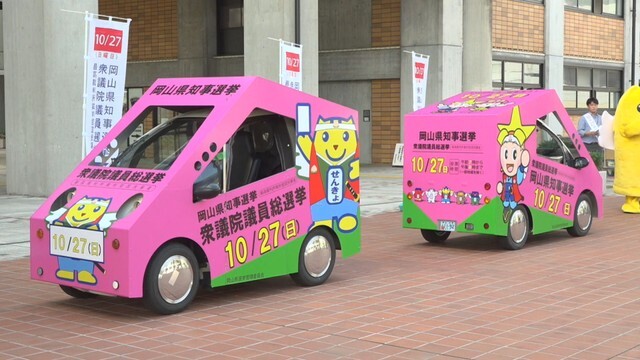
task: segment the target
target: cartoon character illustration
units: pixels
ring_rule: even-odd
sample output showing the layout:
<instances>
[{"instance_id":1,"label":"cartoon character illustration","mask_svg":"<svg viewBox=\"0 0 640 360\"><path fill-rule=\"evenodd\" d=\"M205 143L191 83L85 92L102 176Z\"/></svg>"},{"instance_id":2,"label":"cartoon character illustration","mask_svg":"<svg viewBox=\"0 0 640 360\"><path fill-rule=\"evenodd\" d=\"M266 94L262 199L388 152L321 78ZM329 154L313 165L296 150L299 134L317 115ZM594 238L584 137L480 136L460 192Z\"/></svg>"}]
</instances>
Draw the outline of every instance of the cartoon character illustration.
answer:
<instances>
[{"instance_id":1,"label":"cartoon character illustration","mask_svg":"<svg viewBox=\"0 0 640 360\"><path fill-rule=\"evenodd\" d=\"M466 198L469 196L463 191L458 191L455 193L456 203L462 205L466 204Z\"/></svg>"},{"instance_id":2,"label":"cartoon character illustration","mask_svg":"<svg viewBox=\"0 0 640 360\"><path fill-rule=\"evenodd\" d=\"M511 212L524 198L519 190L519 186L525 180L530 160L530 155L528 151L524 146L525 142L535 129L535 126L522 126L520 112L518 105L513 109L510 123L506 125L502 124L498 124L499 132L497 139L500 145L500 151L499 155L502 175L502 181L498 182L496 189L498 194L500 194L504 207L503 219L506 223Z\"/></svg>"},{"instance_id":3,"label":"cartoon character illustration","mask_svg":"<svg viewBox=\"0 0 640 360\"><path fill-rule=\"evenodd\" d=\"M424 199L424 191L420 188L418 187L411 191L411 195L414 201L417 202L422 202Z\"/></svg>"},{"instance_id":4,"label":"cartoon character illustration","mask_svg":"<svg viewBox=\"0 0 640 360\"><path fill-rule=\"evenodd\" d=\"M436 198L439 192L432 188L428 189L430 190L425 191L425 193L427 200L428 203L434 203L436 202Z\"/></svg>"},{"instance_id":5,"label":"cartoon character illustration","mask_svg":"<svg viewBox=\"0 0 640 360\"><path fill-rule=\"evenodd\" d=\"M472 205L480 205L480 201L482 197L482 195L477 191L472 191L469 195L470 200Z\"/></svg>"},{"instance_id":6,"label":"cartoon character illustration","mask_svg":"<svg viewBox=\"0 0 640 360\"><path fill-rule=\"evenodd\" d=\"M439 193L441 197L441 203L443 203L447 204L451 203L451 197L453 194L453 190L451 190L447 187L445 186L444 188L439 191Z\"/></svg>"},{"instance_id":7,"label":"cartoon character illustration","mask_svg":"<svg viewBox=\"0 0 640 360\"><path fill-rule=\"evenodd\" d=\"M437 112L442 113L447 113L454 112L460 109L461 108L467 108L472 107L475 103L475 101L476 100L472 99L464 102L453 102L449 104L439 103L437 106Z\"/></svg>"},{"instance_id":8,"label":"cartoon character illustration","mask_svg":"<svg viewBox=\"0 0 640 360\"><path fill-rule=\"evenodd\" d=\"M489 100L477 102L469 109L472 111L485 111L492 108L499 107L508 106L506 105L512 104L511 103L503 99L489 99Z\"/></svg>"},{"instance_id":9,"label":"cartoon character illustration","mask_svg":"<svg viewBox=\"0 0 640 360\"><path fill-rule=\"evenodd\" d=\"M356 126L352 118L332 118L324 119L320 117L316 125L313 137L308 134L298 135L298 146L304 158L309 164L309 177L311 193L311 210L313 223L312 227L323 225L333 227L334 221L340 231L347 232L353 231L357 227L358 221L357 213L359 198L359 158ZM334 214L344 214L339 219Z\"/></svg>"},{"instance_id":10,"label":"cartoon character illustration","mask_svg":"<svg viewBox=\"0 0 640 360\"><path fill-rule=\"evenodd\" d=\"M69 208L62 208L50 213L46 220L49 225L55 225L90 230L105 231L116 218L116 213L106 213L112 199L98 198L94 198L85 196L79 200ZM96 284L97 280L94 273L94 266L101 269L100 265L89 260L79 259L63 256L58 256L58 263L59 267L56 272L56 276L61 279L72 281L76 280L81 283L90 284Z\"/></svg>"},{"instance_id":11,"label":"cartoon character illustration","mask_svg":"<svg viewBox=\"0 0 640 360\"><path fill-rule=\"evenodd\" d=\"M614 192L621 195L625 195L625 202L622 206L622 211L626 213L640 213L640 161L638 161L638 148L640 145L640 112L638 112L640 101L640 87L636 86L631 86L623 95L618 103L614 119L615 176L613 186Z\"/></svg>"}]
</instances>

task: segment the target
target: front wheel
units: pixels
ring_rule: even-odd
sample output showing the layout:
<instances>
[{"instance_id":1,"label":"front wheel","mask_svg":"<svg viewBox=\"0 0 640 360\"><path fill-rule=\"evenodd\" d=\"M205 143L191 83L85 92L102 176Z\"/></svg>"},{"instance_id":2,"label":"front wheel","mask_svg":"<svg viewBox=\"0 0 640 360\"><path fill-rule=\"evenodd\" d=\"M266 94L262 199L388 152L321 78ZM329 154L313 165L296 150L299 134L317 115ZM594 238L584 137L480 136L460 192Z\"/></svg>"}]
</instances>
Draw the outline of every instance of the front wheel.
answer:
<instances>
[{"instance_id":1,"label":"front wheel","mask_svg":"<svg viewBox=\"0 0 640 360\"><path fill-rule=\"evenodd\" d=\"M574 219L572 227L567 228L567 232L572 236L579 237L587 235L589 231L592 224L593 216L591 201L589 197L585 194L581 194L578 199L575 206L574 211Z\"/></svg>"},{"instance_id":2,"label":"front wheel","mask_svg":"<svg viewBox=\"0 0 640 360\"><path fill-rule=\"evenodd\" d=\"M196 257L189 248L182 244L174 243L163 248L153 257L145 275L143 294L143 300L148 308L160 314L172 314L180 312L186 308L196 295L199 282L199 269Z\"/></svg>"},{"instance_id":3,"label":"front wheel","mask_svg":"<svg viewBox=\"0 0 640 360\"><path fill-rule=\"evenodd\" d=\"M306 236L302 244L299 255L299 260L298 273L290 274L295 282L303 286L315 286L324 283L330 276L335 263L336 251L334 236L326 229L322 228L315 228Z\"/></svg>"},{"instance_id":4,"label":"front wheel","mask_svg":"<svg viewBox=\"0 0 640 360\"><path fill-rule=\"evenodd\" d=\"M519 250L524 246L530 233L530 230L528 214L524 206L519 205L509 212L507 227L508 226L507 236L500 239L501 246L505 249L512 250Z\"/></svg>"},{"instance_id":5,"label":"front wheel","mask_svg":"<svg viewBox=\"0 0 640 360\"><path fill-rule=\"evenodd\" d=\"M424 239L429 242L432 243L442 243L449 237L450 233L449 231L441 231L429 230L421 229L421 233Z\"/></svg>"}]
</instances>

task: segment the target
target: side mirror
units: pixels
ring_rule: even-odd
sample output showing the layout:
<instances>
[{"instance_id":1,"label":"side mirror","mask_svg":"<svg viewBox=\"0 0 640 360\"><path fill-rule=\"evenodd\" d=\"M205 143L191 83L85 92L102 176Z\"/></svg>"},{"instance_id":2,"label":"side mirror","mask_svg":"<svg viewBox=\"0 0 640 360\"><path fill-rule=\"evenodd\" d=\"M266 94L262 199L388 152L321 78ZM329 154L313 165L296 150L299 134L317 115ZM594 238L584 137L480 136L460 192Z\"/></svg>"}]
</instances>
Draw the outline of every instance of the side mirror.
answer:
<instances>
[{"instance_id":1,"label":"side mirror","mask_svg":"<svg viewBox=\"0 0 640 360\"><path fill-rule=\"evenodd\" d=\"M207 166L203 172L196 181L193 186L193 201L196 202L205 199L210 199L215 197L221 193L221 173L219 168L212 162L207 165Z\"/></svg>"},{"instance_id":2,"label":"side mirror","mask_svg":"<svg viewBox=\"0 0 640 360\"><path fill-rule=\"evenodd\" d=\"M589 165L589 161L587 158L583 157L578 157L574 159L572 168L573 167L579 169L587 167Z\"/></svg>"}]
</instances>

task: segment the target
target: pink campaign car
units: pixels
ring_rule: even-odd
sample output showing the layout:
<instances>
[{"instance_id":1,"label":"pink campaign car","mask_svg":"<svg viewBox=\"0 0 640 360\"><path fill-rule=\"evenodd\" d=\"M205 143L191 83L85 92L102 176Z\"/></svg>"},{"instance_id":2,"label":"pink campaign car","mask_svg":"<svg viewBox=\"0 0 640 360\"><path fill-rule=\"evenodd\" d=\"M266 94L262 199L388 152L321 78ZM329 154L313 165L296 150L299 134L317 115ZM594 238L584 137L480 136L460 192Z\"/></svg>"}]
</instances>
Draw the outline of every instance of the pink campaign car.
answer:
<instances>
[{"instance_id":1,"label":"pink campaign car","mask_svg":"<svg viewBox=\"0 0 640 360\"><path fill-rule=\"evenodd\" d=\"M58 284L68 295L84 298L99 293L131 298L142 298L150 309L165 314L180 312L192 301L200 283L213 287L290 274L301 285L317 285L326 281L332 272L338 248L346 258L360 251L359 164L358 120L356 111L257 77L161 79L155 82L131 109L31 217L31 275L33 279Z\"/></svg>"},{"instance_id":2,"label":"pink campaign car","mask_svg":"<svg viewBox=\"0 0 640 360\"><path fill-rule=\"evenodd\" d=\"M404 170L403 227L420 229L426 241L438 243L445 241L452 231L498 235L505 249L521 249L530 235L564 229L574 236L584 236L589 232L593 217L602 214L602 178L562 104L553 90L523 91L467 92L406 115L404 131Z\"/></svg>"}]
</instances>

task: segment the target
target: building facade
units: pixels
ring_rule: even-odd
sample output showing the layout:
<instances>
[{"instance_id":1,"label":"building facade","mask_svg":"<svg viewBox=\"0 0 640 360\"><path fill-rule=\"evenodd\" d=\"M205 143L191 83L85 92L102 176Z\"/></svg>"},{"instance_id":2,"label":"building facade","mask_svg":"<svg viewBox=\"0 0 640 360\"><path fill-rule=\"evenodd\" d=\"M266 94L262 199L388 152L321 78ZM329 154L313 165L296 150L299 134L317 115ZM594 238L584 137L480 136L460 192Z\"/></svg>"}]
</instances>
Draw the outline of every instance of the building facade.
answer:
<instances>
[{"instance_id":1,"label":"building facade","mask_svg":"<svg viewBox=\"0 0 640 360\"><path fill-rule=\"evenodd\" d=\"M44 23L58 16L51 3L83 11L87 7L102 14L131 19L125 106L130 106L157 77L257 75L278 81L278 45L271 38L301 43L303 47L303 90L356 109L360 112L361 159L363 163L390 164L396 143L402 142L403 115L412 111L411 82L411 51L429 55L427 104L467 90L553 88L559 93L570 114L577 117L586 111L586 98L597 96L601 109L614 110L620 95L638 78L637 37L632 35L637 16L633 10L634 0L346 0L303 1L299 0L159 0L151 2L140 0L5 0L4 12L19 17L44 9ZM34 187L24 184L22 171L12 173L11 167L19 165L24 154L11 155L13 146L32 129L13 125L8 123L8 193L47 194L64 176L57 174ZM10 46L21 47L15 34L19 22L7 22L5 13L5 34ZM6 107L12 116L26 116L12 108L17 100L9 96L11 104ZM12 56L10 63L19 69L23 62ZM20 82L11 80L5 86L7 90ZM15 70L7 66L6 75ZM65 164L64 174L72 169ZM38 35L43 30L33 28Z\"/></svg>"}]
</instances>

